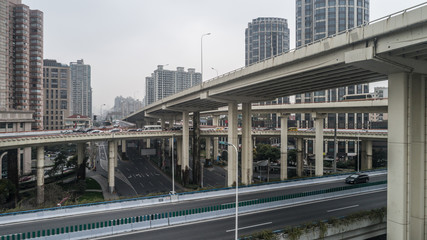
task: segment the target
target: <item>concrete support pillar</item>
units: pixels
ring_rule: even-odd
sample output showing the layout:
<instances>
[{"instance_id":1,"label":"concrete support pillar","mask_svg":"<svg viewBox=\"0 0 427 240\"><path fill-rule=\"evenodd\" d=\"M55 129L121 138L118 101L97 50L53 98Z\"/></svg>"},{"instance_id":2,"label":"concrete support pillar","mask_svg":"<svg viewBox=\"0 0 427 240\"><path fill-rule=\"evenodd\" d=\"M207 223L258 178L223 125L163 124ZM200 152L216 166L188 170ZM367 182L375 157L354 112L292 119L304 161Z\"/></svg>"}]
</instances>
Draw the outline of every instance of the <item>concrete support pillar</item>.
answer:
<instances>
[{"instance_id":1,"label":"concrete support pillar","mask_svg":"<svg viewBox=\"0 0 427 240\"><path fill-rule=\"evenodd\" d=\"M323 176L323 123L325 118L325 114L313 113L313 117L315 122L315 135L316 133L315 140L315 175L318 176Z\"/></svg>"},{"instance_id":2,"label":"concrete support pillar","mask_svg":"<svg viewBox=\"0 0 427 240\"><path fill-rule=\"evenodd\" d=\"M151 148L151 140L152 139L148 138L146 140L146 148L149 149Z\"/></svg>"},{"instance_id":3,"label":"concrete support pillar","mask_svg":"<svg viewBox=\"0 0 427 240\"><path fill-rule=\"evenodd\" d=\"M387 235L388 239L410 240L413 239L426 239L426 219L426 141L426 78L417 74L399 73L389 74L389 107L388 112L389 116L388 151L388 180L387 203Z\"/></svg>"},{"instance_id":4,"label":"concrete support pillar","mask_svg":"<svg viewBox=\"0 0 427 240\"><path fill-rule=\"evenodd\" d=\"M367 170L372 169L372 141L368 140L364 141L362 141L362 146L361 148L362 152L362 156L361 169L363 170Z\"/></svg>"},{"instance_id":5,"label":"concrete support pillar","mask_svg":"<svg viewBox=\"0 0 427 240\"><path fill-rule=\"evenodd\" d=\"M17 170L18 176L19 178L22 174L21 167L21 156L22 150L23 149L19 148L17 150Z\"/></svg>"},{"instance_id":6,"label":"concrete support pillar","mask_svg":"<svg viewBox=\"0 0 427 240\"><path fill-rule=\"evenodd\" d=\"M212 158L211 149L211 139L210 137L206 137L205 140L205 151L206 159L214 159Z\"/></svg>"},{"instance_id":7,"label":"concrete support pillar","mask_svg":"<svg viewBox=\"0 0 427 240\"><path fill-rule=\"evenodd\" d=\"M85 150L86 144L84 143L78 143L77 146L77 179L80 180L84 180L86 175L86 167L84 163L85 154Z\"/></svg>"},{"instance_id":8,"label":"concrete support pillar","mask_svg":"<svg viewBox=\"0 0 427 240\"><path fill-rule=\"evenodd\" d=\"M281 161L280 176L280 180L284 180L288 178L288 173L287 175L288 167L288 160L287 162L288 154L288 118L289 114L281 114L281 119L280 117L281 125L281 143L280 147L281 153Z\"/></svg>"},{"instance_id":9,"label":"concrete support pillar","mask_svg":"<svg viewBox=\"0 0 427 240\"><path fill-rule=\"evenodd\" d=\"M40 205L44 203L44 146L38 146L37 149L37 205Z\"/></svg>"},{"instance_id":10,"label":"concrete support pillar","mask_svg":"<svg viewBox=\"0 0 427 240\"><path fill-rule=\"evenodd\" d=\"M251 103L243 103L242 106L242 151L241 156L242 164L241 162L242 172L242 180L241 180L243 184L248 185L252 183L253 169L253 157L252 134L252 120L251 107Z\"/></svg>"},{"instance_id":11,"label":"concrete support pillar","mask_svg":"<svg viewBox=\"0 0 427 240\"><path fill-rule=\"evenodd\" d=\"M237 115L238 111L237 107L237 103L229 103L228 106L228 142L232 144L238 148L237 122ZM227 184L229 187L232 186L235 181L236 177L236 166L237 154L233 146L229 145L228 148L228 175Z\"/></svg>"},{"instance_id":12,"label":"concrete support pillar","mask_svg":"<svg viewBox=\"0 0 427 240\"><path fill-rule=\"evenodd\" d=\"M177 165L182 166L182 138L178 138L180 137L176 138L177 142L176 151L177 149Z\"/></svg>"},{"instance_id":13,"label":"concrete support pillar","mask_svg":"<svg viewBox=\"0 0 427 240\"><path fill-rule=\"evenodd\" d=\"M121 149L122 153L126 153L126 140L121 140Z\"/></svg>"},{"instance_id":14,"label":"concrete support pillar","mask_svg":"<svg viewBox=\"0 0 427 240\"><path fill-rule=\"evenodd\" d=\"M28 147L24 148L24 154L23 173L24 175L27 174L31 173L31 147Z\"/></svg>"},{"instance_id":15,"label":"concrete support pillar","mask_svg":"<svg viewBox=\"0 0 427 240\"><path fill-rule=\"evenodd\" d=\"M78 143L77 146L77 162L79 169L82 163L83 163L84 157L85 143Z\"/></svg>"},{"instance_id":16,"label":"concrete support pillar","mask_svg":"<svg viewBox=\"0 0 427 240\"><path fill-rule=\"evenodd\" d=\"M303 169L304 165L303 160L303 149L302 151L303 144L303 140L302 138L298 138L296 139L297 157L297 164L296 168L297 176L300 177L303 175Z\"/></svg>"},{"instance_id":17,"label":"concrete support pillar","mask_svg":"<svg viewBox=\"0 0 427 240\"><path fill-rule=\"evenodd\" d=\"M186 111L182 113L183 126L182 131L182 163L181 167L183 171L184 170L187 168L189 169L189 113Z\"/></svg>"},{"instance_id":18,"label":"concrete support pillar","mask_svg":"<svg viewBox=\"0 0 427 240\"><path fill-rule=\"evenodd\" d=\"M117 158L117 149L116 142L114 141L109 141L108 144L109 153L108 158L108 182L110 193L113 193L115 185L114 173L115 169L115 162Z\"/></svg>"},{"instance_id":19,"label":"concrete support pillar","mask_svg":"<svg viewBox=\"0 0 427 240\"><path fill-rule=\"evenodd\" d=\"M220 126L219 125L219 116L213 116L213 120L212 118L213 122L212 125L216 127Z\"/></svg>"},{"instance_id":20,"label":"concrete support pillar","mask_svg":"<svg viewBox=\"0 0 427 240\"><path fill-rule=\"evenodd\" d=\"M218 150L219 144L219 139L218 137L214 137L213 140L213 157L214 161L216 160L219 153L219 148ZM220 126L219 125L219 116L213 116L213 121L212 125L216 127Z\"/></svg>"},{"instance_id":21,"label":"concrete support pillar","mask_svg":"<svg viewBox=\"0 0 427 240\"><path fill-rule=\"evenodd\" d=\"M114 166L117 167L118 165L118 148L117 150L118 146L118 140L116 140L115 142L114 140L115 147L115 151Z\"/></svg>"}]
</instances>

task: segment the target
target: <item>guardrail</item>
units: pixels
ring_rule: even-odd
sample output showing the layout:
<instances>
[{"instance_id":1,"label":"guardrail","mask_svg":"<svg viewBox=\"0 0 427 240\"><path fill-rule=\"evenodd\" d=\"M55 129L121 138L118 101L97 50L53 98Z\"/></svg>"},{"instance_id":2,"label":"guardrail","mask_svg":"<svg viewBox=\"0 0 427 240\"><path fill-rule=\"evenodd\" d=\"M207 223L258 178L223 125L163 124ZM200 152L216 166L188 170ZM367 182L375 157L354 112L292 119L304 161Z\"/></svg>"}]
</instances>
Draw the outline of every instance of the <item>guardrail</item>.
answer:
<instances>
[{"instance_id":1,"label":"guardrail","mask_svg":"<svg viewBox=\"0 0 427 240\"><path fill-rule=\"evenodd\" d=\"M216 197L220 196L231 195L235 193L235 187L227 187L223 188L196 191L190 192L177 193L177 199L172 199L170 194L153 196L119 200L83 204L66 206L32 210L0 214L0 224L23 221L29 221L35 219L49 218L67 215L71 215L80 214L88 212L98 212L115 209L137 207L156 204L161 204L178 201L192 200L210 197ZM245 186L239 186L239 192L242 193L261 191L268 188L269 190L298 185L314 183L320 183L328 181L334 181L342 179L352 173L343 173L316 177L300 178L274 182L254 184ZM376 174L385 174L387 170L369 170L371 171L364 171Z\"/></svg>"},{"instance_id":2,"label":"guardrail","mask_svg":"<svg viewBox=\"0 0 427 240\"><path fill-rule=\"evenodd\" d=\"M221 217L235 214L235 203L229 203L205 207L196 208L138 216L91 223L67 226L51 229L44 229L30 232L13 234L1 236L1 240L14 240L39 238L46 239L64 239L87 238L114 234L122 232L138 230L197 221L203 219L207 219ZM312 191L251 200L239 202L239 213L249 212L262 209L274 208L283 205L307 202L364 192L367 192L385 188L387 181L376 182Z\"/></svg>"}]
</instances>

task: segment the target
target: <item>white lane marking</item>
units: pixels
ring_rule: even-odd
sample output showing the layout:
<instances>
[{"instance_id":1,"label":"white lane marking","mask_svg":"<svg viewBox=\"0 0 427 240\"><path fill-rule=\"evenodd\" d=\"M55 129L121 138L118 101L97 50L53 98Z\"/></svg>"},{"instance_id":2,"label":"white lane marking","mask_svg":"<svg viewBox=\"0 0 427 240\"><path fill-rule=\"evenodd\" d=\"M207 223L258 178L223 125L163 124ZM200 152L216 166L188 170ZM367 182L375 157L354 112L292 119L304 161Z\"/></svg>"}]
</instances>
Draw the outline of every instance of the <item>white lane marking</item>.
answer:
<instances>
[{"instance_id":1,"label":"white lane marking","mask_svg":"<svg viewBox=\"0 0 427 240\"><path fill-rule=\"evenodd\" d=\"M335 209L329 210L327 210L328 213L331 212L342 210L348 209L351 208L357 207L360 205L351 205L353 206L349 206Z\"/></svg>"},{"instance_id":2,"label":"white lane marking","mask_svg":"<svg viewBox=\"0 0 427 240\"><path fill-rule=\"evenodd\" d=\"M267 223L263 223L250 226L238 228L238 230L249 229L247 228L252 228L256 227L261 226L272 224L272 222L265 222ZM236 230L234 229L229 229L231 230L226 230L226 232L233 232Z\"/></svg>"}]
</instances>

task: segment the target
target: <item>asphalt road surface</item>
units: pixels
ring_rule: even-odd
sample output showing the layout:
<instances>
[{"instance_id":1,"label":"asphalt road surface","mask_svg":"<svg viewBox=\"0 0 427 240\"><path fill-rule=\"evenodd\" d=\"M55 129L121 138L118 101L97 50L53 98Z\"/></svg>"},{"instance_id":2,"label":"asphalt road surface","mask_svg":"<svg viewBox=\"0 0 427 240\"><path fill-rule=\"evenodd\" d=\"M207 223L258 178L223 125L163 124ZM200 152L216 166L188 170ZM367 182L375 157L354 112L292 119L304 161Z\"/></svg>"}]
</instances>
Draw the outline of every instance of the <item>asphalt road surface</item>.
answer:
<instances>
[{"instance_id":1,"label":"asphalt road surface","mask_svg":"<svg viewBox=\"0 0 427 240\"><path fill-rule=\"evenodd\" d=\"M243 214L239 216L239 228L238 232L239 236L252 234L260 231L266 229L276 230L283 229L287 226L293 226L312 221L325 220L332 217L338 217L363 210L375 209L386 206L387 194L385 190L380 192L367 194L326 201L321 201L314 203L288 208L279 208L247 214ZM128 240L147 239L170 239L177 240L200 239L234 239L235 220L234 216L214 220L166 227L158 229L154 229L134 232L99 238L100 239L124 239Z\"/></svg>"},{"instance_id":2,"label":"asphalt road surface","mask_svg":"<svg viewBox=\"0 0 427 240\"><path fill-rule=\"evenodd\" d=\"M0 226L0 231L2 234L6 234L26 232L40 230L41 226L47 226L44 228L55 228L86 223L90 223L128 217L139 216L149 214L166 212L182 210L223 204L227 203L231 203L235 201L235 196L233 195L189 201L185 201L174 203L167 203L159 205L148 206L133 208L114 210L107 211L74 216L65 216L57 218L31 221L30 222L6 224ZM270 197L315 190L332 188L346 185L343 180L331 182L290 187L288 187L281 189L277 189L241 194L239 194L239 200L242 201ZM370 182L386 180L387 175L372 176Z\"/></svg>"}]
</instances>

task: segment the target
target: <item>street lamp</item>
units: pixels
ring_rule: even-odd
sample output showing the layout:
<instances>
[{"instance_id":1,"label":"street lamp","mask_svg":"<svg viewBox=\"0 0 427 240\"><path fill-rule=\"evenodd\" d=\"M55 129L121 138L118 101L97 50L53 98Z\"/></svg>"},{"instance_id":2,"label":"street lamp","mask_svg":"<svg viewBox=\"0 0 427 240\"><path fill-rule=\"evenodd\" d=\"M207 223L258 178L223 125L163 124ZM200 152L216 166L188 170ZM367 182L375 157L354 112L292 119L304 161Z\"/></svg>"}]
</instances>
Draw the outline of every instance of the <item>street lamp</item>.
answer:
<instances>
[{"instance_id":1,"label":"street lamp","mask_svg":"<svg viewBox=\"0 0 427 240\"><path fill-rule=\"evenodd\" d=\"M216 74L218 78L218 70L212 67L210 68L215 71L216 71Z\"/></svg>"},{"instance_id":2,"label":"street lamp","mask_svg":"<svg viewBox=\"0 0 427 240\"><path fill-rule=\"evenodd\" d=\"M209 35L211 35L211 33L206 33L202 35L201 36L201 68L202 80L203 82L203 37Z\"/></svg>"},{"instance_id":3,"label":"street lamp","mask_svg":"<svg viewBox=\"0 0 427 240\"><path fill-rule=\"evenodd\" d=\"M235 240L239 239L238 238L238 152L237 148L234 144L227 142L220 141L219 143L221 144L230 145L235 149L236 153L236 198L235 203L236 207L235 216Z\"/></svg>"}]
</instances>

